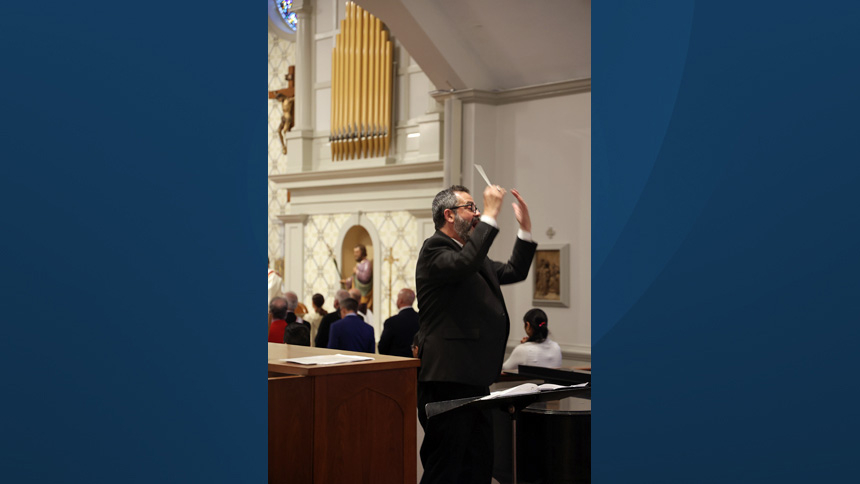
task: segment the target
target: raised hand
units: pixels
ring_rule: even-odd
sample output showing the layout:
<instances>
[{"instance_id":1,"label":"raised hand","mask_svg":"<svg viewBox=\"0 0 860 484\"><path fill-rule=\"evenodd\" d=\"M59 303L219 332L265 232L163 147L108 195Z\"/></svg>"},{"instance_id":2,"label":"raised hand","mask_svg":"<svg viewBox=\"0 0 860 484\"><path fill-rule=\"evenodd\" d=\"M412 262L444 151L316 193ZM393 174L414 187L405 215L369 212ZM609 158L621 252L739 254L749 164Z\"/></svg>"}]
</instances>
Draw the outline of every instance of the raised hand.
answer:
<instances>
[{"instance_id":1,"label":"raised hand","mask_svg":"<svg viewBox=\"0 0 860 484\"><path fill-rule=\"evenodd\" d=\"M483 213L496 219L501 207L501 203L506 191L498 185L487 186L483 192L484 202L484 208Z\"/></svg>"},{"instance_id":2,"label":"raised hand","mask_svg":"<svg viewBox=\"0 0 860 484\"><path fill-rule=\"evenodd\" d=\"M526 232L531 232L531 222L527 204L516 189L512 189L511 192L518 202L512 204L512 206L521 229Z\"/></svg>"}]
</instances>

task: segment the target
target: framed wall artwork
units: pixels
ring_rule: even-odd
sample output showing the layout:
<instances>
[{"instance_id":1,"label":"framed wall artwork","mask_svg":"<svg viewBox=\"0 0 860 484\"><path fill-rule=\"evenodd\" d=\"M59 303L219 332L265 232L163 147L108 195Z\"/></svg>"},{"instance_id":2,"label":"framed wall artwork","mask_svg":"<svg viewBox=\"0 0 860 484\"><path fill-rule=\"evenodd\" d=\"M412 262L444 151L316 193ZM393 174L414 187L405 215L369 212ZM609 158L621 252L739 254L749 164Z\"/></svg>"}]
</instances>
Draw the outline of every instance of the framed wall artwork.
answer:
<instances>
[{"instance_id":1,"label":"framed wall artwork","mask_svg":"<svg viewBox=\"0 0 860 484\"><path fill-rule=\"evenodd\" d=\"M553 307L570 307L570 273L569 244L541 244L536 251L533 270L533 299L532 304L536 306Z\"/></svg>"}]
</instances>

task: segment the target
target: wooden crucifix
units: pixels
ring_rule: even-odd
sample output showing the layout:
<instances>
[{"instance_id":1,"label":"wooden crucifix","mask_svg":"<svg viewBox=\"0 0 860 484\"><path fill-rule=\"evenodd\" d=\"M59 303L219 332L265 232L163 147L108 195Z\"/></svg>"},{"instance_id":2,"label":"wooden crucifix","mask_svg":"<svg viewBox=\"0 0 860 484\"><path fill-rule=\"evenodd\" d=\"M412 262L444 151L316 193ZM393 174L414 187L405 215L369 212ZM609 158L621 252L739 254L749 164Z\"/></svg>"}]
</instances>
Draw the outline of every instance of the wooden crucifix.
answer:
<instances>
[{"instance_id":1,"label":"wooden crucifix","mask_svg":"<svg viewBox=\"0 0 860 484\"><path fill-rule=\"evenodd\" d=\"M390 318L392 316L391 305L391 299L393 287L392 284L392 276L394 271L393 264L395 261L399 261L399 259L393 257L393 248L389 248L389 252L388 257L384 258L384 261L389 263L389 272L388 291L389 289L388 306L389 311L388 314Z\"/></svg>"},{"instance_id":2,"label":"wooden crucifix","mask_svg":"<svg viewBox=\"0 0 860 484\"><path fill-rule=\"evenodd\" d=\"M286 88L273 91L268 91L268 98L276 100L281 103L282 109L282 118L278 130L279 137L282 144L282 150L283 154L287 154L287 147L284 138L284 134L292 129L294 125L294 100L295 96L294 89L294 74L295 66L289 66L288 73L285 78L288 82L288 87Z\"/></svg>"}]
</instances>

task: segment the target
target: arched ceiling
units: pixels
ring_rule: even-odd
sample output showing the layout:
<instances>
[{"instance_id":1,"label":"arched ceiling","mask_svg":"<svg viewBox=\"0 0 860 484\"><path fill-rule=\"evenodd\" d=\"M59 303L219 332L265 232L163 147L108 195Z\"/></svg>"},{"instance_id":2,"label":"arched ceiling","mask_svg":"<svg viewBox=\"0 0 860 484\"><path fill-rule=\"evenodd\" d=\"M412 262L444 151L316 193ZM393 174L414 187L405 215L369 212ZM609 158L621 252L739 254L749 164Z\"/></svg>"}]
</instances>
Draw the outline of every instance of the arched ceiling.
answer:
<instances>
[{"instance_id":1,"label":"arched ceiling","mask_svg":"<svg viewBox=\"0 0 860 484\"><path fill-rule=\"evenodd\" d=\"M591 78L590 0L357 0L358 4L382 20L418 63L438 90L475 89L489 91L503 90L567 80Z\"/></svg>"}]
</instances>

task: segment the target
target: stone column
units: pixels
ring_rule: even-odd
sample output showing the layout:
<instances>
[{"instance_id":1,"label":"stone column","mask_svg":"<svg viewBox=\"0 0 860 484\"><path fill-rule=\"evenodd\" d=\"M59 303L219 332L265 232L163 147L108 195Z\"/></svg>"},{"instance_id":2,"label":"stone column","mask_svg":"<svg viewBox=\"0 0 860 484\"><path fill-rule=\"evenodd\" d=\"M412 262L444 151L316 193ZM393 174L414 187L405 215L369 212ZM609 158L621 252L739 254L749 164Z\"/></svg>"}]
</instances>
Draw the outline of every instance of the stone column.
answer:
<instances>
[{"instance_id":1,"label":"stone column","mask_svg":"<svg viewBox=\"0 0 860 484\"><path fill-rule=\"evenodd\" d=\"M314 68L313 51L313 30L312 4L311 0L294 0L292 10L297 14L295 89L295 113L294 128L287 136L287 172L294 173L312 170L313 126L313 119L312 102L313 94L312 73Z\"/></svg>"}]
</instances>

